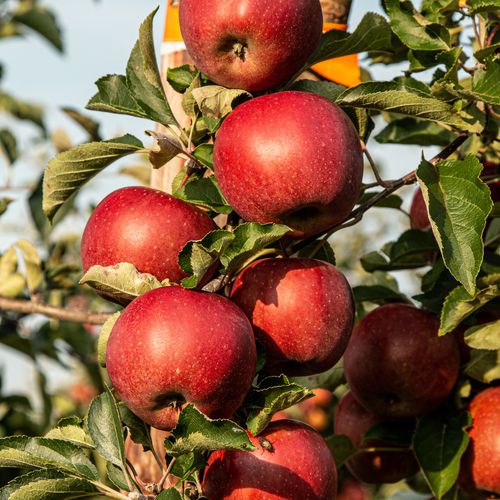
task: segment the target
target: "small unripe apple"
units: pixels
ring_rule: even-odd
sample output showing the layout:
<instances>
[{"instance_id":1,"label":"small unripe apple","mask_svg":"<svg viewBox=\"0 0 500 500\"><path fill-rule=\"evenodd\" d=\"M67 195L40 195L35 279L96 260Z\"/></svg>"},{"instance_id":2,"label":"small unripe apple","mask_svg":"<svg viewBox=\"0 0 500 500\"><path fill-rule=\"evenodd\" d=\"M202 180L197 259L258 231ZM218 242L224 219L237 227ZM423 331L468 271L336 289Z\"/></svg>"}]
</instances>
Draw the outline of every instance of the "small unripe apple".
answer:
<instances>
[{"instance_id":1,"label":"small unripe apple","mask_svg":"<svg viewBox=\"0 0 500 500\"><path fill-rule=\"evenodd\" d=\"M395 451L358 451L355 456L349 459L346 464L350 472L359 480L366 483L373 483L377 484L397 482L413 475L418 471L419 467L411 450L407 449L402 449L389 442L377 439L369 439L363 443L364 435L375 425L388 420L368 411L357 402L350 391L341 400L336 412L334 426L336 434L346 435L357 449L370 448L391 448Z\"/></svg>"},{"instance_id":2,"label":"small unripe apple","mask_svg":"<svg viewBox=\"0 0 500 500\"><path fill-rule=\"evenodd\" d=\"M328 263L313 259L279 258L259 260L244 269L235 282L231 294L231 299L240 307L250 320L256 336L264 346L266 353L266 371L274 374L304 375L322 372L332 367L340 358L344 352L352 330L354 318L354 308L351 288L344 276L337 268Z\"/></svg>"},{"instance_id":3,"label":"small unripe apple","mask_svg":"<svg viewBox=\"0 0 500 500\"><path fill-rule=\"evenodd\" d=\"M469 446L462 459L460 483L467 490L483 490L500 495L500 387L490 387L477 394L470 403L469 408L472 418L472 426L469 431L470 441Z\"/></svg>"},{"instance_id":4,"label":"small unripe apple","mask_svg":"<svg viewBox=\"0 0 500 500\"><path fill-rule=\"evenodd\" d=\"M307 237L321 232L342 221L350 212L359 197L363 171L363 159L358 135L351 121L340 108L323 97L309 93L290 91L271 94L253 99L237 107L226 119L217 133L214 151L214 170L222 192L232 207L246 220L263 223L274 222L288 225L293 231L292 237Z\"/></svg>"},{"instance_id":5,"label":"small unripe apple","mask_svg":"<svg viewBox=\"0 0 500 500\"><path fill-rule=\"evenodd\" d=\"M181 0L179 13L180 27L187 50L197 67L213 81L226 87L243 89L253 92L260 92L284 83L301 70L319 42L322 32L322 12L319 0L224 0Z\"/></svg>"},{"instance_id":6,"label":"small unripe apple","mask_svg":"<svg viewBox=\"0 0 500 500\"><path fill-rule=\"evenodd\" d=\"M188 241L201 239L209 232L216 228L211 218L198 208L161 191L145 187L125 187L112 192L99 203L89 219L82 236L81 250L82 262L84 271L95 265L110 266L123 262L130 262L141 272L154 275L161 281L167 279L173 282L178 282L187 275L179 267L177 259L179 252Z\"/></svg>"},{"instance_id":7,"label":"small unripe apple","mask_svg":"<svg viewBox=\"0 0 500 500\"><path fill-rule=\"evenodd\" d=\"M184 403L194 403L200 411L212 418L228 418L239 407L251 386L256 367L256 348L252 329L245 315L229 300L219 295L187 290L177 286L157 288L140 296L129 304L114 325L107 344L106 355L106 367L113 386L126 405L139 417L154 427L165 430L175 427L180 409Z\"/></svg>"},{"instance_id":8,"label":"small unripe apple","mask_svg":"<svg viewBox=\"0 0 500 500\"><path fill-rule=\"evenodd\" d=\"M203 492L211 500L332 500L336 499L337 483L337 474L334 459L327 445L319 433L307 425L293 420L280 420L271 422L264 432L257 437L249 436L252 442L258 449L252 452L236 451L217 451L211 454L204 474L203 485Z\"/></svg>"},{"instance_id":9,"label":"small unripe apple","mask_svg":"<svg viewBox=\"0 0 500 500\"><path fill-rule=\"evenodd\" d=\"M405 304L387 304L377 308L365 316L358 324L354 330L344 356L344 366L345 376L355 398L367 409L381 416L394 417L409 417L423 415L430 412L444 402L451 392L458 378L460 359L459 349L453 335L438 336L439 320L434 314Z\"/></svg>"}]
</instances>

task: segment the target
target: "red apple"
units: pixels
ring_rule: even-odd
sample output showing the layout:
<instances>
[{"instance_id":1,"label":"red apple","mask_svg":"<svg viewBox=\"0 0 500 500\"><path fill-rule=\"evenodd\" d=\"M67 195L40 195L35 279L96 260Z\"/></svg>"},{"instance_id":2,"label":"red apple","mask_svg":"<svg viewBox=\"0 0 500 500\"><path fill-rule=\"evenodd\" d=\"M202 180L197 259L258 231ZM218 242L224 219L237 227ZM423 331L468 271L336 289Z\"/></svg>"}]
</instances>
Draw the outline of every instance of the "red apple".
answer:
<instances>
[{"instance_id":1,"label":"red apple","mask_svg":"<svg viewBox=\"0 0 500 500\"><path fill-rule=\"evenodd\" d=\"M204 474L203 485L203 493L212 500L332 500L336 499L337 477L335 462L328 447L320 434L307 425L293 420L278 420L271 423L259 437L250 436L252 442L258 449L252 452L236 451L217 451L211 454Z\"/></svg>"},{"instance_id":2,"label":"red apple","mask_svg":"<svg viewBox=\"0 0 500 500\"><path fill-rule=\"evenodd\" d=\"M240 307L250 320L256 336L266 349L266 371L274 374L304 375L322 372L330 368L340 359L346 348L352 329L354 318L354 308L351 289L343 274L332 265L322 261L311 259L282 258L258 260L243 270L235 282L231 294L231 299Z\"/></svg>"},{"instance_id":3,"label":"red apple","mask_svg":"<svg viewBox=\"0 0 500 500\"><path fill-rule=\"evenodd\" d=\"M106 365L111 382L126 405L144 421L159 429L168 430L175 427L180 407L183 403L194 403L200 411L212 418L229 418L242 402L251 385L256 370L256 348L252 330L247 318L234 304L222 296L187 290L177 286L156 289L140 296L128 305L115 324L109 337L106 353Z\"/></svg>"},{"instance_id":4,"label":"red apple","mask_svg":"<svg viewBox=\"0 0 500 500\"><path fill-rule=\"evenodd\" d=\"M270 222L286 224L292 228L294 237L307 237L321 232L342 221L350 212L357 200L360 192L363 170L363 159L357 132L347 116L340 108L323 97L312 94L292 91L276 93L253 99L237 107L224 121L216 137L214 156L215 174L224 195L234 209L246 220L263 223Z\"/></svg>"},{"instance_id":5,"label":"red apple","mask_svg":"<svg viewBox=\"0 0 500 500\"><path fill-rule=\"evenodd\" d=\"M209 232L216 228L211 218L198 208L161 191L145 187L128 187L114 191L101 201L92 214L86 226L82 238L81 253L84 272L94 265L109 266L124 262L132 263L140 272L149 273L161 280L168 279L177 283L186 275L180 268L177 261L178 253L188 241L201 239Z\"/></svg>"},{"instance_id":6,"label":"red apple","mask_svg":"<svg viewBox=\"0 0 500 500\"><path fill-rule=\"evenodd\" d=\"M467 490L483 490L500 495L500 387L490 387L477 394L470 403L469 408L472 418L472 426L469 431L470 441L468 448L462 459L460 484Z\"/></svg>"},{"instance_id":7,"label":"red apple","mask_svg":"<svg viewBox=\"0 0 500 500\"><path fill-rule=\"evenodd\" d=\"M371 500L372 496L370 492L365 485L363 485L356 481L350 478L347 478L341 483L337 500Z\"/></svg>"},{"instance_id":8,"label":"red apple","mask_svg":"<svg viewBox=\"0 0 500 500\"><path fill-rule=\"evenodd\" d=\"M301 70L319 42L322 32L322 12L319 0L223 0L181 0L179 14L181 31L189 54L198 68L212 80L220 85L232 88L239 88L254 92L266 90L284 83Z\"/></svg>"},{"instance_id":9,"label":"red apple","mask_svg":"<svg viewBox=\"0 0 500 500\"><path fill-rule=\"evenodd\" d=\"M443 403L451 392L458 377L460 360L459 350L455 339L452 335L438 336L439 319L432 313L404 304L388 304L379 307L365 316L355 328L344 356L344 364L345 376L355 398L367 409L379 415L390 417L408 417L424 415Z\"/></svg>"},{"instance_id":10,"label":"red apple","mask_svg":"<svg viewBox=\"0 0 500 500\"><path fill-rule=\"evenodd\" d=\"M348 392L342 399L336 411L334 426L336 434L346 435L357 449L369 448L394 448L394 451L379 452L371 451L360 451L346 463L348 469L357 479L363 482L376 484L397 482L413 475L418 471L419 467L411 450L407 449L402 449L387 441L370 439L363 443L364 434L377 423L386 422L386 418L378 416L368 411L357 402L352 393Z\"/></svg>"},{"instance_id":11,"label":"red apple","mask_svg":"<svg viewBox=\"0 0 500 500\"><path fill-rule=\"evenodd\" d=\"M422 230L422 231L430 229L430 222L426 206L421 189L419 187L415 193L412 200L410 211L410 218L411 228L414 229Z\"/></svg>"}]
</instances>

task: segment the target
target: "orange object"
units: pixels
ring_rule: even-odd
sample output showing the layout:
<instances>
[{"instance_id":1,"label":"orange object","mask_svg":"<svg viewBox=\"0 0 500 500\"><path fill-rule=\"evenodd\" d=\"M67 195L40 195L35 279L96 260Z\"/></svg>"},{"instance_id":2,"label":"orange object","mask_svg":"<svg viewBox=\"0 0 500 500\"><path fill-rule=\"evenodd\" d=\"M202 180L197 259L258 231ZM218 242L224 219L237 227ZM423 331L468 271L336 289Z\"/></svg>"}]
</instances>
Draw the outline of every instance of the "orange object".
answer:
<instances>
[{"instance_id":1,"label":"orange object","mask_svg":"<svg viewBox=\"0 0 500 500\"><path fill-rule=\"evenodd\" d=\"M322 77L333 82L350 87L360 84L360 71L357 54L353 54L347 56L341 57L318 63L311 68L313 72ZM164 33L164 42L182 42L182 37L179 24L179 0L168 0L167 11ZM347 25L343 24L329 23L324 23L324 32L329 31L334 29L346 31Z\"/></svg>"},{"instance_id":2,"label":"orange object","mask_svg":"<svg viewBox=\"0 0 500 500\"><path fill-rule=\"evenodd\" d=\"M311 70L322 77L333 82L350 87L356 86L361 83L359 63L357 53L325 61L324 61L312 66ZM324 32L335 30L347 31L347 25L343 24L329 23L324 23Z\"/></svg>"}]
</instances>

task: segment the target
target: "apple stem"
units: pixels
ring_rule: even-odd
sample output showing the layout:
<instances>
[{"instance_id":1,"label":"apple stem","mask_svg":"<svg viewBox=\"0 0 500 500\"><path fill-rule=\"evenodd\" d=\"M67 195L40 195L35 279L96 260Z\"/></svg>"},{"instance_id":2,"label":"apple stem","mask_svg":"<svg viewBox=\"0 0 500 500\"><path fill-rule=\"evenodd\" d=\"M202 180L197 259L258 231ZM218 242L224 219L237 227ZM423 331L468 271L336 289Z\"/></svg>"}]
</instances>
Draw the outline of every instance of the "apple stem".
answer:
<instances>
[{"instance_id":1,"label":"apple stem","mask_svg":"<svg viewBox=\"0 0 500 500\"><path fill-rule=\"evenodd\" d=\"M245 61L245 59L247 48L244 44L240 42L236 42L233 46L233 51L237 57L241 59L243 61Z\"/></svg>"}]
</instances>

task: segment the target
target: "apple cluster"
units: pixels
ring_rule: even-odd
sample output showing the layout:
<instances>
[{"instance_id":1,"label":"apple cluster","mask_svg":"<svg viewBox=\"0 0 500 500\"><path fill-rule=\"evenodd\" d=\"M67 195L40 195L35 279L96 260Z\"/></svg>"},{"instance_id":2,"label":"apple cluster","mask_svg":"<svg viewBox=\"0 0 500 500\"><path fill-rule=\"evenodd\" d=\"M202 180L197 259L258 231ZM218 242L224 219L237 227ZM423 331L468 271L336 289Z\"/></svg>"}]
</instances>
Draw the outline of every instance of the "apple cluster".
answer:
<instances>
[{"instance_id":1,"label":"apple cluster","mask_svg":"<svg viewBox=\"0 0 500 500\"><path fill-rule=\"evenodd\" d=\"M395 304L382 306L366 315L355 328L352 290L344 275L334 265L316 259L295 257L261 258L242 269L227 295L183 288L179 283L185 276L177 256L187 242L200 239L219 227L202 209L156 189L130 186L111 193L96 207L83 233L81 251L84 270L126 262L170 285L147 292L127 305L113 327L107 343L106 366L111 382L123 402L145 422L161 430L172 430L185 403L192 403L210 418L231 418L243 403L256 376L258 343L265 349L265 374L309 375L327 371L343 357L345 374L350 390L341 401L335 419L335 433L347 435L356 447L391 447L390 442L362 440L366 432L378 422L404 422L433 411L448 398L459 376L460 352L454 336L437 337L438 319L432 314L409 305ZM236 213L245 221L286 224L290 229L287 239L305 239L324 232L344 220L358 200L362 184L363 162L359 138L353 123L338 106L315 94L277 89L300 71L319 42L323 27L320 0L181 0L179 21L188 52L199 69L217 84L261 94L234 109L218 129L214 146L214 174L222 193ZM249 435L257 451L216 451L210 456L203 478L203 492L212 499L265 499L330 500L336 498L337 474L332 454L322 437L312 427L290 420L272 422L258 437ZM408 448L394 451L357 453L347 464L353 475L364 482L394 482L414 474L419 467ZM215 274L215 266L207 274L207 281Z\"/></svg>"}]
</instances>

